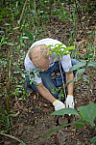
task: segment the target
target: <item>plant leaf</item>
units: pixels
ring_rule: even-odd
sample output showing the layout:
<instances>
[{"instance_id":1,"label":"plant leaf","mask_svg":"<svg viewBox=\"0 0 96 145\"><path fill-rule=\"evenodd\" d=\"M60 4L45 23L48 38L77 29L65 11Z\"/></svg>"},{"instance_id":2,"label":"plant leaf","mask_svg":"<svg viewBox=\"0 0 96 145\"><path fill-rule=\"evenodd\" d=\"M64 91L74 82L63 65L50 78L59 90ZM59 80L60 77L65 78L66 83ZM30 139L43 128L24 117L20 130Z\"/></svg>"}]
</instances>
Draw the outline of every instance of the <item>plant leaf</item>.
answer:
<instances>
[{"instance_id":1,"label":"plant leaf","mask_svg":"<svg viewBox=\"0 0 96 145\"><path fill-rule=\"evenodd\" d=\"M75 46L69 46L64 49L66 50L71 51L75 49Z\"/></svg>"},{"instance_id":2,"label":"plant leaf","mask_svg":"<svg viewBox=\"0 0 96 145\"><path fill-rule=\"evenodd\" d=\"M72 124L70 123L65 123L63 124L62 124L53 128L50 128L47 132L42 135L43 138L50 138L53 134L57 132L63 128L67 127L68 126Z\"/></svg>"},{"instance_id":3,"label":"plant leaf","mask_svg":"<svg viewBox=\"0 0 96 145\"><path fill-rule=\"evenodd\" d=\"M94 144L96 144L96 136L94 136L94 137L90 139L90 142Z\"/></svg>"},{"instance_id":4,"label":"plant leaf","mask_svg":"<svg viewBox=\"0 0 96 145\"><path fill-rule=\"evenodd\" d=\"M79 115L77 111L76 110L76 109L69 108L66 108L56 111L53 112L52 115L64 116L66 114Z\"/></svg>"},{"instance_id":5,"label":"plant leaf","mask_svg":"<svg viewBox=\"0 0 96 145\"><path fill-rule=\"evenodd\" d=\"M18 144L21 145L26 145L26 144L22 142L23 143Z\"/></svg>"},{"instance_id":6,"label":"plant leaf","mask_svg":"<svg viewBox=\"0 0 96 145\"><path fill-rule=\"evenodd\" d=\"M30 41L33 41L33 36L31 32L25 31L25 35L29 38Z\"/></svg>"},{"instance_id":7,"label":"plant leaf","mask_svg":"<svg viewBox=\"0 0 96 145\"><path fill-rule=\"evenodd\" d=\"M78 70L77 69L76 75L77 77L81 75L85 72L85 68L83 68Z\"/></svg>"},{"instance_id":8,"label":"plant leaf","mask_svg":"<svg viewBox=\"0 0 96 145\"><path fill-rule=\"evenodd\" d=\"M79 107L78 110L82 119L85 121L87 122L85 123L89 123L93 128L95 125L94 121L96 117L96 104L92 103L89 104L84 106Z\"/></svg>"},{"instance_id":9,"label":"plant leaf","mask_svg":"<svg viewBox=\"0 0 96 145\"><path fill-rule=\"evenodd\" d=\"M73 66L72 65L71 71L74 71L86 66L86 61L82 61L84 62L79 62L79 63Z\"/></svg>"},{"instance_id":10,"label":"plant leaf","mask_svg":"<svg viewBox=\"0 0 96 145\"><path fill-rule=\"evenodd\" d=\"M89 62L87 66L89 67L93 67L96 68L96 62Z\"/></svg>"},{"instance_id":11,"label":"plant leaf","mask_svg":"<svg viewBox=\"0 0 96 145\"><path fill-rule=\"evenodd\" d=\"M83 128L85 124L85 122L84 121L80 119L81 120L78 120L74 122L74 126L79 129L79 128Z\"/></svg>"}]
</instances>

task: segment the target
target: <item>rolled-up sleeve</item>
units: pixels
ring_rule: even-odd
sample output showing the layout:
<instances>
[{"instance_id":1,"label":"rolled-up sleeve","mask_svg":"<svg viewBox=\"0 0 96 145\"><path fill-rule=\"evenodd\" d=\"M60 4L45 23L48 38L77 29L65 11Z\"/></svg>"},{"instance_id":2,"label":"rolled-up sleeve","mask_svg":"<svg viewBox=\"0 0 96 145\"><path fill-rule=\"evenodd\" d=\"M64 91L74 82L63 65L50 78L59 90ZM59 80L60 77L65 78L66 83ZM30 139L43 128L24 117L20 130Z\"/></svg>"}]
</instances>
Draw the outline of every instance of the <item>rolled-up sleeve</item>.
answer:
<instances>
[{"instance_id":1,"label":"rolled-up sleeve","mask_svg":"<svg viewBox=\"0 0 96 145\"><path fill-rule=\"evenodd\" d=\"M42 82L41 78L39 74L39 70L34 66L32 62L29 58L28 55L27 55L24 62L25 70L27 71L25 71L27 76L29 77L30 83L33 83L38 85L39 84Z\"/></svg>"},{"instance_id":2,"label":"rolled-up sleeve","mask_svg":"<svg viewBox=\"0 0 96 145\"><path fill-rule=\"evenodd\" d=\"M42 81L40 77L38 77L35 73L34 81L36 85L40 85L38 84L42 83Z\"/></svg>"},{"instance_id":3,"label":"rolled-up sleeve","mask_svg":"<svg viewBox=\"0 0 96 145\"><path fill-rule=\"evenodd\" d=\"M63 68L63 69L65 72L69 72L71 67L72 67L70 55L69 54L64 56L63 56L61 60L61 64Z\"/></svg>"}]
</instances>

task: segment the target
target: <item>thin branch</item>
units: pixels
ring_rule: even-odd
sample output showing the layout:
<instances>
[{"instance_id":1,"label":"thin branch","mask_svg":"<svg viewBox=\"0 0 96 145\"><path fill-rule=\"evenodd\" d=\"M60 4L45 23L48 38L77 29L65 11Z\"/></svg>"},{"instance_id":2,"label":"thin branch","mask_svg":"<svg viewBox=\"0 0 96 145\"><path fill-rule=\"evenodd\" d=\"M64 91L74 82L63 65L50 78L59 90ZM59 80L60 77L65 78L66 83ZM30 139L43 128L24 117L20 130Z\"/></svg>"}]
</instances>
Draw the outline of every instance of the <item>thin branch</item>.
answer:
<instances>
[{"instance_id":1,"label":"thin branch","mask_svg":"<svg viewBox=\"0 0 96 145\"><path fill-rule=\"evenodd\" d=\"M5 133L4 134L1 130L0 135L1 135L15 140L21 143L23 142L23 141L16 137Z\"/></svg>"},{"instance_id":2,"label":"thin branch","mask_svg":"<svg viewBox=\"0 0 96 145\"><path fill-rule=\"evenodd\" d=\"M20 19L18 20L18 24L20 24L23 16L24 14L24 13L27 3L28 0L25 0L25 2L20 16Z\"/></svg>"},{"instance_id":3,"label":"thin branch","mask_svg":"<svg viewBox=\"0 0 96 145\"><path fill-rule=\"evenodd\" d=\"M63 87L63 91L65 99L66 99L67 96L66 95L65 85L64 78L61 66L60 59L59 62L59 68L62 80Z\"/></svg>"}]
</instances>

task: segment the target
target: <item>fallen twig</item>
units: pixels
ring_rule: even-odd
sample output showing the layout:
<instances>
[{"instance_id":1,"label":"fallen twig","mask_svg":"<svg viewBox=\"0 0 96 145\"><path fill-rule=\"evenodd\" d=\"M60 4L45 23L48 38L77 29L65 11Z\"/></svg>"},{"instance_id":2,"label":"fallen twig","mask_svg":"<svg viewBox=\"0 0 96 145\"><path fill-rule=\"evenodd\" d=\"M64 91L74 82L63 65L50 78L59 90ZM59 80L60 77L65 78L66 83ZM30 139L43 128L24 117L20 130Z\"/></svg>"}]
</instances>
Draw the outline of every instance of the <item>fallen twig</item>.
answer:
<instances>
[{"instance_id":1,"label":"fallen twig","mask_svg":"<svg viewBox=\"0 0 96 145\"><path fill-rule=\"evenodd\" d=\"M16 137L5 133L1 131L0 134L1 135L15 140L21 143L23 143L23 141Z\"/></svg>"}]
</instances>

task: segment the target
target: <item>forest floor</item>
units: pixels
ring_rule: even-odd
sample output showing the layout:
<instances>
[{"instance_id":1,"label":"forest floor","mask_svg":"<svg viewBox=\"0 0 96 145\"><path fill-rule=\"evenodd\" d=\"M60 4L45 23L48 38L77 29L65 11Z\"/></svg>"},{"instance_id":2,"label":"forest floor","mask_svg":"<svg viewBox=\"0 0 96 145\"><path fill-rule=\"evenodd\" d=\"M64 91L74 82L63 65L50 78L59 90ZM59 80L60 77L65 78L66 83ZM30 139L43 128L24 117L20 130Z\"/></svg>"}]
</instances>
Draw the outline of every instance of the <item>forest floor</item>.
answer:
<instances>
[{"instance_id":1,"label":"forest floor","mask_svg":"<svg viewBox=\"0 0 96 145\"><path fill-rule=\"evenodd\" d=\"M15 103L13 108L21 113L16 118L13 123L13 127L11 131L11 134L21 139L28 145L94 145L90 143L90 138L92 138L95 134L96 136L96 132L93 132L90 127L86 126L85 127L81 129L77 129L71 126L71 127L62 128L62 129L52 135L51 137L47 138L48 132L50 129L55 128L56 128L56 117L52 116L51 113L53 112L53 108L50 103L49 103L42 98L41 96L31 93L25 103L20 102L20 101ZM92 101L92 102L96 101L96 71L94 70L93 69L91 76L93 78L91 83L90 86L83 82L78 82L75 86L74 96L75 96L76 107L87 104ZM4 145L17 145L17 142L11 139L7 138L5 138ZM59 121L63 123L65 122L66 124L66 118L61 118L61 121Z\"/></svg>"},{"instance_id":2,"label":"forest floor","mask_svg":"<svg viewBox=\"0 0 96 145\"><path fill-rule=\"evenodd\" d=\"M52 105L45 100L40 96L33 93L31 93L27 99L27 100L23 102L18 100L15 103L14 101L13 108L11 108L15 111L19 111L19 115L13 120L13 123L12 128L10 134L17 137L21 139L28 145L92 145L90 142L90 138L94 136L94 134L96 135L90 128L91 127L85 126L84 128L76 130L73 126L69 127L63 128L56 133L55 133L50 137L48 138L46 137L48 130L56 127L56 117L55 117L50 114L54 111ZM92 79L89 80L91 80L89 84L88 84L82 80L75 83L74 94L76 107L87 104L92 101L92 102L96 101L96 70L92 70L88 69L87 71L86 69L86 75ZM45 37L50 37L58 39L66 44L67 44L68 33L70 30L69 26L56 20L52 20L46 28L47 36ZM86 24L88 26L83 26L82 28L80 24L78 27L77 42L80 47L80 51L81 55L83 55L83 51L85 51L86 47L87 46L85 46L88 41L87 36L88 32L95 28L95 22L94 22L90 24L85 21L86 22L82 21L82 25ZM17 145L19 144L15 140L4 137L2 141L1 140L0 145ZM62 118L60 122L65 122L66 118Z\"/></svg>"}]
</instances>

